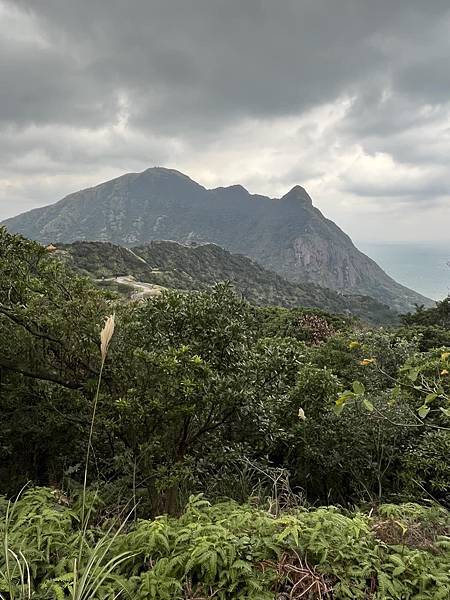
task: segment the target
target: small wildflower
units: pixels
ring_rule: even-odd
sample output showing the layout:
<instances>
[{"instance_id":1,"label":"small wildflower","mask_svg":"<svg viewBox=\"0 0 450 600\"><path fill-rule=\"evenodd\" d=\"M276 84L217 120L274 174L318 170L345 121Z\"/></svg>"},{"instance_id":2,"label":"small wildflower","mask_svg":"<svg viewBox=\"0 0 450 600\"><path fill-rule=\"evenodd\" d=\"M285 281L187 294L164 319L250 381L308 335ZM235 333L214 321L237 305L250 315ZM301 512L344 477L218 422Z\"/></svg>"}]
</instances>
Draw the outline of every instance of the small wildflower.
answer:
<instances>
[{"instance_id":1,"label":"small wildflower","mask_svg":"<svg viewBox=\"0 0 450 600\"><path fill-rule=\"evenodd\" d=\"M441 354L441 359L442 361L446 361L448 360L450 356L450 352L445 352Z\"/></svg>"},{"instance_id":2,"label":"small wildflower","mask_svg":"<svg viewBox=\"0 0 450 600\"><path fill-rule=\"evenodd\" d=\"M450 372L446 369L443 369L440 373L441 376L447 376L449 373Z\"/></svg>"},{"instance_id":3,"label":"small wildflower","mask_svg":"<svg viewBox=\"0 0 450 600\"><path fill-rule=\"evenodd\" d=\"M376 359L374 358L366 358L360 361L359 360L359 364L363 366L367 366L376 362Z\"/></svg>"},{"instance_id":4,"label":"small wildflower","mask_svg":"<svg viewBox=\"0 0 450 600\"><path fill-rule=\"evenodd\" d=\"M306 420L306 418L304 410L300 407L298 411L298 416L300 420Z\"/></svg>"},{"instance_id":5,"label":"small wildflower","mask_svg":"<svg viewBox=\"0 0 450 600\"><path fill-rule=\"evenodd\" d=\"M354 340L348 344L348 348L351 350L356 349L356 348L360 347L360 343L358 341Z\"/></svg>"}]
</instances>

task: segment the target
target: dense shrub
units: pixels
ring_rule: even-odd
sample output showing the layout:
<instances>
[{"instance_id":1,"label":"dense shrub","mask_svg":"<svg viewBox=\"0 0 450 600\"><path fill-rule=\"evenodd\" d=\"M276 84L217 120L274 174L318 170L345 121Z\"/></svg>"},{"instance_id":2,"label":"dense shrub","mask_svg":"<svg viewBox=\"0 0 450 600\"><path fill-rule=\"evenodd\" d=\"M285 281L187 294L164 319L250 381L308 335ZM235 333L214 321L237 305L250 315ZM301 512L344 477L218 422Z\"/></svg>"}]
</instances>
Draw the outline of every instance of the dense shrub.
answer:
<instances>
[{"instance_id":1,"label":"dense shrub","mask_svg":"<svg viewBox=\"0 0 450 600\"><path fill-rule=\"evenodd\" d=\"M448 484L437 447L427 452L429 437L423 437L429 426L448 427L446 363L440 359L445 350L420 352L423 342L415 327L441 327L445 323L445 302L434 312L420 311L403 330L370 329L354 321L315 309L254 308L235 295L230 286L221 284L211 291L191 294L169 293L137 303L129 303L99 291L87 280L74 276L70 269L38 245L0 230L0 409L2 413L0 491L13 493L29 480L41 485L53 484L75 490L80 485L94 392L99 370L98 333L105 315L116 312L116 331L100 390L89 482L101 488L108 503L126 502L131 497L138 499L140 515L179 511L190 494L206 490L211 498L226 496L244 501L248 495L269 495L278 477L310 502L338 502L343 504L398 496L416 498L420 491L412 488L402 470L413 468L399 459L419 447L431 460L428 470L439 472L440 488ZM370 414L358 403L338 417L332 410L341 392L352 387L354 380L363 385L365 405L375 407ZM444 388L434 399L418 385L424 377L424 384ZM437 492L425 476L427 494Z\"/></svg>"},{"instance_id":2,"label":"dense shrub","mask_svg":"<svg viewBox=\"0 0 450 600\"><path fill-rule=\"evenodd\" d=\"M450 430L429 430L422 437L419 442L409 446L403 457L403 470L402 477L409 492L412 497L420 495L425 491L430 496L450 506Z\"/></svg>"}]
</instances>

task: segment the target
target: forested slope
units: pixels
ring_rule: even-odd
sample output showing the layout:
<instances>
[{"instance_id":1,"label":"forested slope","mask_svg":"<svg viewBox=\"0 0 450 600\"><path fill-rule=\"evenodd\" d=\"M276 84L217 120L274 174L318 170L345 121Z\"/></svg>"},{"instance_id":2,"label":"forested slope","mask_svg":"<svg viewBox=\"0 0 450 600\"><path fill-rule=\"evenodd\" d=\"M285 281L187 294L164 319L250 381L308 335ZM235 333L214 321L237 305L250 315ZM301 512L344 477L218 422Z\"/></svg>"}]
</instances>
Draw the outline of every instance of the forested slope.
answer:
<instances>
[{"instance_id":1,"label":"forested slope","mask_svg":"<svg viewBox=\"0 0 450 600\"><path fill-rule=\"evenodd\" d=\"M59 245L57 254L69 262L75 269L95 279L100 283L114 287L112 280L123 281L119 289L123 290L124 276L132 276L138 281L149 283L162 288L188 291L208 289L217 283L227 281L247 300L258 305L271 305L291 308L303 306L320 308L333 312L360 317L370 323L387 325L398 322L398 315L387 306L367 296L344 294L310 283L293 283L266 269L247 257L230 253L214 244L194 245L182 245L174 242L157 241L130 249L105 242L78 242L68 245ZM128 292L133 295L133 287L129 287Z\"/></svg>"},{"instance_id":2,"label":"forested slope","mask_svg":"<svg viewBox=\"0 0 450 600\"><path fill-rule=\"evenodd\" d=\"M260 307L250 304L223 283L199 292L168 292L134 303L99 289L42 246L0 229L0 495L0 594L9 600L110 599L128 595L139 600L192 600L202 598L280 600L306 598L308 594L335 600L445 600L449 597L450 417L450 356L447 300L433 309L410 314L398 329L369 328L357 321L316 309Z\"/></svg>"}]
</instances>

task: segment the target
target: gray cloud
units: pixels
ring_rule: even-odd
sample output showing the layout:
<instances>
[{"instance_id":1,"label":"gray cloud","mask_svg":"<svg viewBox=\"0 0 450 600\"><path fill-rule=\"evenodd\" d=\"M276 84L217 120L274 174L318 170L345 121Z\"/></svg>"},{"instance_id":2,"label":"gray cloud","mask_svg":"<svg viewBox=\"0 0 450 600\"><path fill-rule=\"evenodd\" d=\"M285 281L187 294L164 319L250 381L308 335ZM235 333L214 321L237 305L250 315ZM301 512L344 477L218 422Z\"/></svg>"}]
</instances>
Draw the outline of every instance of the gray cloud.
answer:
<instances>
[{"instance_id":1,"label":"gray cloud","mask_svg":"<svg viewBox=\"0 0 450 600\"><path fill-rule=\"evenodd\" d=\"M188 0L97 0L75 2L67 0L0 0L0 218L42 203L54 201L69 191L115 175L157 164L179 167L208 186L240 182L258 192L276 195L295 183L305 184L318 195L317 203L336 216L348 213L348 227L355 230L366 205L380 212L400 197L411 209L445 203L450 185L445 165L450 148L450 76L446 67L450 48L450 8L447 0L376 0Z\"/></svg>"},{"instance_id":2,"label":"gray cloud","mask_svg":"<svg viewBox=\"0 0 450 600\"><path fill-rule=\"evenodd\" d=\"M90 3L55 0L15 1L11 5L25 8L47 43L32 53L13 47L3 60L3 76L13 79L19 100L15 108L25 122L35 116L61 118L73 123L102 123L117 107L117 93L121 91L128 96L132 107L130 121L154 129L183 125L191 130L191 118L196 126L209 117L227 121L244 115L259 116L294 114L316 104L329 101L374 73L390 68L394 53L401 57L397 44L388 44L394 34L410 44L411 37L419 38L424 28L432 29L447 8L446 3L434 1L425 11L423 3L378 1L283 0L275 3L270 0L193 0L162 0L123 2L115 0L96 0ZM5 102L6 117L11 118L10 105ZM429 73L426 63L421 71Z\"/></svg>"}]
</instances>

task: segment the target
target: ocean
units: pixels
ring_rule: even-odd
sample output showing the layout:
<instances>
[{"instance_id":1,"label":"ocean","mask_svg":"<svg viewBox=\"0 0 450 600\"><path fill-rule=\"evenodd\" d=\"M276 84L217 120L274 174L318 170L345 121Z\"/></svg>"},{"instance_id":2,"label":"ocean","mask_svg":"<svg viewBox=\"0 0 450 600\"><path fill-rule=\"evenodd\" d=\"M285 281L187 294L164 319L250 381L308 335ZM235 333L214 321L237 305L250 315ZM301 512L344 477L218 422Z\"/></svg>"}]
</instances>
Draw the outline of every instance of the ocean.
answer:
<instances>
[{"instance_id":1,"label":"ocean","mask_svg":"<svg viewBox=\"0 0 450 600\"><path fill-rule=\"evenodd\" d=\"M376 243L358 242L357 247L373 259L392 277L400 283L419 292L428 297L437 300L443 300L450 292L450 243L423 242L419 243L406 242L390 243Z\"/></svg>"}]
</instances>

